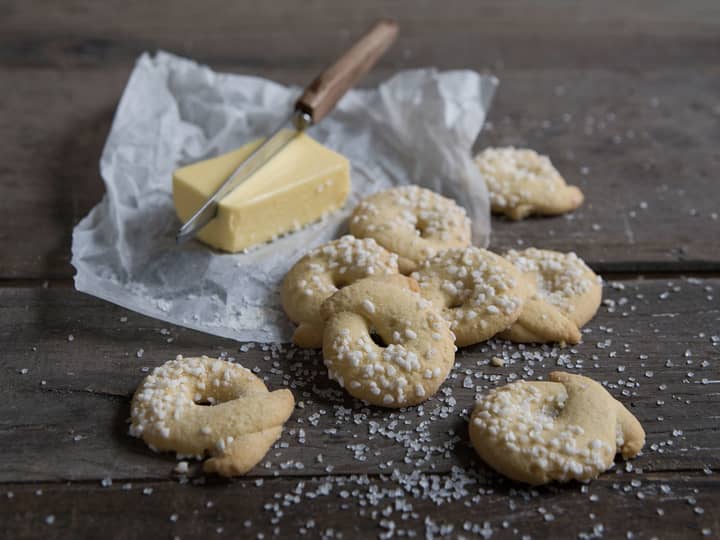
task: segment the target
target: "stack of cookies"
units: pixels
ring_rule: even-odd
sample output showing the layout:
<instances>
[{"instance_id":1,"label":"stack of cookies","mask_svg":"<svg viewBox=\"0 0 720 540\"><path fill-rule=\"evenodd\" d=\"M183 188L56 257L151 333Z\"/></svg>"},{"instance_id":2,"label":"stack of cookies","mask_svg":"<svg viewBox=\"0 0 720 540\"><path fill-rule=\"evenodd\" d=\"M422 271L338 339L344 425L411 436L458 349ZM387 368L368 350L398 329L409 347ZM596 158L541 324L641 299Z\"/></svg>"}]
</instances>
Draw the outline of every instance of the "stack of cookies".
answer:
<instances>
[{"instance_id":1,"label":"stack of cookies","mask_svg":"<svg viewBox=\"0 0 720 540\"><path fill-rule=\"evenodd\" d=\"M282 304L289 317L298 325L292 341L300 347L321 348L331 378L340 383L349 393L372 404L389 407L405 407L427 400L445 379L453 363L455 348L476 344L497 336L516 342L576 344L581 339L580 328L592 318L601 302L601 280L575 255L531 248L523 251L510 251L503 256L471 245L471 224L464 209L448 198L418 186L404 186L377 193L360 202L350 218L350 234L316 248L299 260L284 278L281 289Z\"/></svg>"},{"instance_id":2,"label":"stack of cookies","mask_svg":"<svg viewBox=\"0 0 720 540\"><path fill-rule=\"evenodd\" d=\"M349 221L350 234L314 249L294 265L282 282L281 302L290 319L298 325L292 341L300 347L321 348L328 374L353 396L376 406L396 408L420 404L435 393L451 371L457 349L497 337L519 343L578 344L582 328L595 314L601 302L602 281L577 255L533 248L499 255L471 245L471 224L464 210L453 201L419 186L404 186L374 194L359 203ZM590 480L610 467L618 451L626 458L637 456L644 443L644 433L638 421L598 383L579 375L552 373L550 382L518 382L496 389L478 401L470 423L470 438L479 455L490 465L510 478L536 485L555 480ZM487 182L493 211L517 220L532 214L558 214L578 208L584 197L578 188L566 184L547 159L530 150L487 149L475 159Z\"/></svg>"}]
</instances>

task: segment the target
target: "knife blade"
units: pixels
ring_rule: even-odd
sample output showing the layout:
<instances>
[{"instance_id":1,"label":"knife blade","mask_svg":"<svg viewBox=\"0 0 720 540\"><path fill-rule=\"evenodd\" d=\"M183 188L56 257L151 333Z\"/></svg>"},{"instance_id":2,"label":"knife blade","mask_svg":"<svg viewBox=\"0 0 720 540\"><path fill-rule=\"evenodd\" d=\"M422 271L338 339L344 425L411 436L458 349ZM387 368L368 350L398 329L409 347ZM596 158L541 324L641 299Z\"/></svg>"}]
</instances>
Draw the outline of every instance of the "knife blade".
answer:
<instances>
[{"instance_id":1,"label":"knife blade","mask_svg":"<svg viewBox=\"0 0 720 540\"><path fill-rule=\"evenodd\" d=\"M220 201L246 181L291 142L296 137L310 126L319 122L335 105L339 100L377 61L395 40L398 29L397 23L389 20L379 20L347 51L328 68L321 73L305 89L295 104L294 110L272 133L266 140L243 161L197 211L182 225L176 236L176 242L180 244L192 238L217 216Z\"/></svg>"}]
</instances>

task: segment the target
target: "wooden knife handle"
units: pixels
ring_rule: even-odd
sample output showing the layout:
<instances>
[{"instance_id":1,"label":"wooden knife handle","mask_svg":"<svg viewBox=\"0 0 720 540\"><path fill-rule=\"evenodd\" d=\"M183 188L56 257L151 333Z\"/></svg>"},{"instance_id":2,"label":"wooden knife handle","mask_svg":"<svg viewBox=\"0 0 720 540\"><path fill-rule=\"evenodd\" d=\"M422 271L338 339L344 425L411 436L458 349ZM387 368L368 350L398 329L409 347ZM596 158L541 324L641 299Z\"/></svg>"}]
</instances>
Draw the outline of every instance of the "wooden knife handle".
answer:
<instances>
[{"instance_id":1,"label":"wooden knife handle","mask_svg":"<svg viewBox=\"0 0 720 540\"><path fill-rule=\"evenodd\" d=\"M380 20L371 28L345 53L331 66L322 72L304 91L296 103L295 108L311 116L313 124L319 122L335 105L338 101L377 61L395 40L398 30L398 26L396 22L389 20Z\"/></svg>"}]
</instances>

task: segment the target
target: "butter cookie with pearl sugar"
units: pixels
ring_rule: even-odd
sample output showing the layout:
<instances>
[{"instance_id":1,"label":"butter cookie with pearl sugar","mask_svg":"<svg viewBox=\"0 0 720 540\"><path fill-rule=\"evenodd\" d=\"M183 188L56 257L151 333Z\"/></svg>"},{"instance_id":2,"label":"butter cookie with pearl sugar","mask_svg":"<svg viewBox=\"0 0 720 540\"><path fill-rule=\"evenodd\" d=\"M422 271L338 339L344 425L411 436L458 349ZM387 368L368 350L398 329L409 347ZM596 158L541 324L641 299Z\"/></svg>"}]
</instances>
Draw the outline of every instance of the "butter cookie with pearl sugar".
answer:
<instances>
[{"instance_id":1,"label":"butter cookie with pearl sugar","mask_svg":"<svg viewBox=\"0 0 720 540\"><path fill-rule=\"evenodd\" d=\"M323 324L320 309L322 302L342 287L366 277L393 274L398 274L398 256L381 247L373 238L360 239L347 235L338 239L319 246L308 253L295 264L284 278L281 288L281 303L289 318L298 325L293 336L293 342L300 347L311 348L322 348Z\"/></svg>"},{"instance_id":2,"label":"butter cookie with pearl sugar","mask_svg":"<svg viewBox=\"0 0 720 540\"><path fill-rule=\"evenodd\" d=\"M582 203L585 197L577 186L569 186L552 164L549 158L529 149L520 149L512 147L487 148L476 156L475 161L486 182L488 188L492 212L504 214L514 220L520 220L531 214L554 215L565 213L577 209Z\"/></svg>"},{"instance_id":3,"label":"butter cookie with pearl sugar","mask_svg":"<svg viewBox=\"0 0 720 540\"><path fill-rule=\"evenodd\" d=\"M470 419L469 431L472 444L482 459L495 470L514 480L534 485L544 484L554 480L564 482L572 480L589 481L611 467L618 452L626 459L634 457L641 451L645 441L645 433L637 419L598 383L587 377L560 372L552 372L548 381L533 382L519 381L494 389L479 399Z\"/></svg>"},{"instance_id":4,"label":"butter cookie with pearl sugar","mask_svg":"<svg viewBox=\"0 0 720 540\"><path fill-rule=\"evenodd\" d=\"M204 471L229 476L245 474L257 464L281 435L283 425L293 412L295 399L287 388L270 392L261 380L244 367L226 361L203 356L198 358L178 358L154 369L141 383L132 398L130 435L142 438L154 451L174 451L180 456L193 456L200 460L208 452L211 457L204 464Z\"/></svg>"},{"instance_id":5,"label":"butter cookie with pearl sugar","mask_svg":"<svg viewBox=\"0 0 720 540\"><path fill-rule=\"evenodd\" d=\"M526 302L518 319L509 329L501 333L499 337L521 343L565 342L572 344L578 343L581 337L580 330L596 314L602 299L602 281L575 253L564 253L533 248L520 251L510 250L504 257L520 270L526 278L531 280L536 287L535 294Z\"/></svg>"},{"instance_id":6,"label":"butter cookie with pearl sugar","mask_svg":"<svg viewBox=\"0 0 720 540\"><path fill-rule=\"evenodd\" d=\"M336 381L353 396L374 405L395 408L417 405L431 397L445 380L454 363L455 351L453 336L447 323L431 304L415 292L417 285L413 280L404 276L388 276L384 278L370 278L359 281L337 292L323 304L323 314L326 319L324 335L323 356L330 378Z\"/></svg>"},{"instance_id":7,"label":"butter cookie with pearl sugar","mask_svg":"<svg viewBox=\"0 0 720 540\"><path fill-rule=\"evenodd\" d=\"M463 247L471 245L471 224L465 210L452 200L427 189L413 185L394 188L373 194L362 201L354 210L349 222L350 232L357 237L374 237L380 245L399 255L400 273L407 274L416 269L419 263L441 250L454 247Z\"/></svg>"},{"instance_id":8,"label":"butter cookie with pearl sugar","mask_svg":"<svg viewBox=\"0 0 720 540\"><path fill-rule=\"evenodd\" d=\"M523 279L520 271L502 257L482 248L469 247L444 251L425 261L417 271L410 275L419 282L421 295L433 303L441 312L455 334L457 346L464 346L485 341L514 323L520 315L522 306L532 289L528 281Z\"/></svg>"}]
</instances>

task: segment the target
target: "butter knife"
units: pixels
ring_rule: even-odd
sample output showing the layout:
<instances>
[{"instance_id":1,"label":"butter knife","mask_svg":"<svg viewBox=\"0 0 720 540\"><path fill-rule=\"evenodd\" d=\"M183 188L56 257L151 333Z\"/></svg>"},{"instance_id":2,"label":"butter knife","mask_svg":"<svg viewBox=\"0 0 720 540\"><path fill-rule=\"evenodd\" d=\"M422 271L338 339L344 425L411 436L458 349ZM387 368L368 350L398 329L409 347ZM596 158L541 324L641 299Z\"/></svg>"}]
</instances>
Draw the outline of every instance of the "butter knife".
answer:
<instances>
[{"instance_id":1,"label":"butter knife","mask_svg":"<svg viewBox=\"0 0 720 540\"><path fill-rule=\"evenodd\" d=\"M288 117L271 133L269 137L240 164L208 199L181 227L176 236L177 244L182 243L192 238L204 227L217 216L219 202L248 179L268 162L299 134L328 114L339 100L377 61L395 40L398 30L398 24L390 20L380 20L373 25L355 44L319 75L305 89Z\"/></svg>"}]
</instances>

